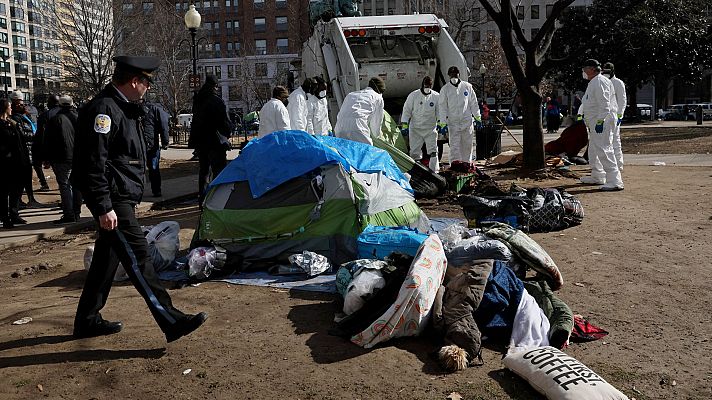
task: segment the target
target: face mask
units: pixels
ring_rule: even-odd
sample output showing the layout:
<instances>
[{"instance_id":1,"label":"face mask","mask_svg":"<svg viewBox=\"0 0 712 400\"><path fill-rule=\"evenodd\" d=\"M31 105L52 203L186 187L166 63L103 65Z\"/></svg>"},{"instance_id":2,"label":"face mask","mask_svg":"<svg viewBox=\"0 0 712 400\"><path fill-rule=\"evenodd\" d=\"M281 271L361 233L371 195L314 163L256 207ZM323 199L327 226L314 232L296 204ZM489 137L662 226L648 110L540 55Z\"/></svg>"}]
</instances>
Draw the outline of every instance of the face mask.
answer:
<instances>
[{"instance_id":1,"label":"face mask","mask_svg":"<svg viewBox=\"0 0 712 400\"><path fill-rule=\"evenodd\" d=\"M582 77L584 80L588 80L588 76L585 71L582 71Z\"/></svg>"},{"instance_id":2,"label":"face mask","mask_svg":"<svg viewBox=\"0 0 712 400\"><path fill-rule=\"evenodd\" d=\"M451 79L450 77L450 82L454 85L458 85L460 80L456 77L452 77Z\"/></svg>"},{"instance_id":3,"label":"face mask","mask_svg":"<svg viewBox=\"0 0 712 400\"><path fill-rule=\"evenodd\" d=\"M430 94L432 90L431 88L427 87L426 87L422 89L422 92L426 95Z\"/></svg>"},{"instance_id":4,"label":"face mask","mask_svg":"<svg viewBox=\"0 0 712 400\"><path fill-rule=\"evenodd\" d=\"M327 93L327 91L325 90L323 90L319 92L318 95L319 98L323 98L326 97Z\"/></svg>"}]
</instances>

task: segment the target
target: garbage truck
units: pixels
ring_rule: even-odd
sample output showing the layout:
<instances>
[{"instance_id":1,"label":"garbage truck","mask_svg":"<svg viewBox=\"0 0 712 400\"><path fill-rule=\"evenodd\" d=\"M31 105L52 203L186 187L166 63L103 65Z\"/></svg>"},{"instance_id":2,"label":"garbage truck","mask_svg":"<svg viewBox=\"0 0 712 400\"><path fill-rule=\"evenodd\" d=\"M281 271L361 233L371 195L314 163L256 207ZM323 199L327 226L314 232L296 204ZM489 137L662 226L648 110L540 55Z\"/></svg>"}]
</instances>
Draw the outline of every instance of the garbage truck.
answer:
<instances>
[{"instance_id":1,"label":"garbage truck","mask_svg":"<svg viewBox=\"0 0 712 400\"><path fill-rule=\"evenodd\" d=\"M376 76L384 80L387 88L384 97L387 111L394 116L399 115L406 97L413 90L420 87L423 77L429 74L434 80L434 87L436 91L447 81L447 71L450 66L458 66L461 80L467 81L469 76L466 60L447 31L447 23L432 14L323 18L316 21L311 37L305 42L302 51L302 77L322 76L330 84L332 95L329 102L329 108L332 124L347 93L365 88L370 78Z\"/></svg>"}]
</instances>

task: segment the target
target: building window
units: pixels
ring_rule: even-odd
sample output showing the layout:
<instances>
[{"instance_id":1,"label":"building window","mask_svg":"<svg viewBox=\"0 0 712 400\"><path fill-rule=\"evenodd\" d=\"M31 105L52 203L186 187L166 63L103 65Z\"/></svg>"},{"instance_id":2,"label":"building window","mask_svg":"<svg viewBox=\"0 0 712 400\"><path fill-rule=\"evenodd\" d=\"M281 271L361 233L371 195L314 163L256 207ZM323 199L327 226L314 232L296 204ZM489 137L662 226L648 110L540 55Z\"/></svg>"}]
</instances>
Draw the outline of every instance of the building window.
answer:
<instances>
[{"instance_id":1,"label":"building window","mask_svg":"<svg viewBox=\"0 0 712 400\"><path fill-rule=\"evenodd\" d=\"M218 79L222 79L221 68L221 66L215 66L215 75ZM218 46L218 51L219 49L219 44Z\"/></svg>"},{"instance_id":2,"label":"building window","mask_svg":"<svg viewBox=\"0 0 712 400\"><path fill-rule=\"evenodd\" d=\"M228 65L227 68L227 78L235 78L235 66L233 65ZM228 51L230 51L232 47L232 43L228 43Z\"/></svg>"},{"instance_id":3,"label":"building window","mask_svg":"<svg viewBox=\"0 0 712 400\"><path fill-rule=\"evenodd\" d=\"M228 100L231 101L240 101L241 99L240 91L240 87L238 86L229 86L228 89Z\"/></svg>"},{"instance_id":4,"label":"building window","mask_svg":"<svg viewBox=\"0 0 712 400\"><path fill-rule=\"evenodd\" d=\"M517 19L520 20L524 20L524 6L517 6L516 9Z\"/></svg>"},{"instance_id":5,"label":"building window","mask_svg":"<svg viewBox=\"0 0 712 400\"><path fill-rule=\"evenodd\" d=\"M553 5L549 4L550 5L546 5L546 18L549 18L551 16L553 9Z\"/></svg>"},{"instance_id":6,"label":"building window","mask_svg":"<svg viewBox=\"0 0 712 400\"><path fill-rule=\"evenodd\" d=\"M19 47L26 47L26 38L23 36L14 35L12 36L13 44L14 46Z\"/></svg>"},{"instance_id":7,"label":"building window","mask_svg":"<svg viewBox=\"0 0 712 400\"><path fill-rule=\"evenodd\" d=\"M255 63L255 76L258 77L267 77L267 73L268 69L266 63Z\"/></svg>"},{"instance_id":8,"label":"building window","mask_svg":"<svg viewBox=\"0 0 712 400\"><path fill-rule=\"evenodd\" d=\"M0 3L0 14L2 15L6 15L7 11L6 6L4 3Z\"/></svg>"},{"instance_id":9,"label":"building window","mask_svg":"<svg viewBox=\"0 0 712 400\"><path fill-rule=\"evenodd\" d=\"M25 31L25 24L21 22L13 21L11 21L12 31L15 32L19 32L24 33Z\"/></svg>"},{"instance_id":10,"label":"building window","mask_svg":"<svg viewBox=\"0 0 712 400\"><path fill-rule=\"evenodd\" d=\"M206 66L205 69L205 75L214 75L214 70L213 66Z\"/></svg>"},{"instance_id":11,"label":"building window","mask_svg":"<svg viewBox=\"0 0 712 400\"><path fill-rule=\"evenodd\" d=\"M279 31L287 31L288 29L288 20L286 16L280 16L276 17L276 30Z\"/></svg>"},{"instance_id":12,"label":"building window","mask_svg":"<svg viewBox=\"0 0 712 400\"><path fill-rule=\"evenodd\" d=\"M276 8L278 9L282 9L287 7L287 1L285 0L276 0Z\"/></svg>"},{"instance_id":13,"label":"building window","mask_svg":"<svg viewBox=\"0 0 712 400\"><path fill-rule=\"evenodd\" d=\"M143 11L146 12L152 12L153 10L154 3L152 2L143 2Z\"/></svg>"},{"instance_id":14,"label":"building window","mask_svg":"<svg viewBox=\"0 0 712 400\"><path fill-rule=\"evenodd\" d=\"M478 7L474 7L471 11L471 19L475 22L479 21L481 13L480 8Z\"/></svg>"},{"instance_id":15,"label":"building window","mask_svg":"<svg viewBox=\"0 0 712 400\"><path fill-rule=\"evenodd\" d=\"M14 18L20 19L24 19L24 11L22 8L11 6L10 9L11 17Z\"/></svg>"},{"instance_id":16,"label":"building window","mask_svg":"<svg viewBox=\"0 0 712 400\"><path fill-rule=\"evenodd\" d=\"M254 8L257 9L263 9L265 5L265 1L263 0L254 0Z\"/></svg>"},{"instance_id":17,"label":"building window","mask_svg":"<svg viewBox=\"0 0 712 400\"><path fill-rule=\"evenodd\" d=\"M28 59L28 55L27 51L21 50L14 50L14 54L13 59L14 57L15 61L27 61Z\"/></svg>"},{"instance_id":18,"label":"building window","mask_svg":"<svg viewBox=\"0 0 712 400\"><path fill-rule=\"evenodd\" d=\"M480 42L481 38L481 34L480 30L474 30L472 33L472 41L475 42Z\"/></svg>"},{"instance_id":19,"label":"building window","mask_svg":"<svg viewBox=\"0 0 712 400\"><path fill-rule=\"evenodd\" d=\"M220 30L220 26L218 21L217 21L213 23L213 32L215 35L219 34Z\"/></svg>"},{"instance_id":20,"label":"building window","mask_svg":"<svg viewBox=\"0 0 712 400\"><path fill-rule=\"evenodd\" d=\"M254 31L257 32L265 32L266 30L266 19L264 18L254 18L254 25L255 23Z\"/></svg>"},{"instance_id":21,"label":"building window","mask_svg":"<svg viewBox=\"0 0 712 400\"><path fill-rule=\"evenodd\" d=\"M266 40L262 39L257 39L259 40L255 40L255 55L266 55L267 53L267 45Z\"/></svg>"},{"instance_id":22,"label":"building window","mask_svg":"<svg viewBox=\"0 0 712 400\"><path fill-rule=\"evenodd\" d=\"M277 52L280 54L285 54L289 53L289 46L288 39L286 38L278 38L276 42L277 46Z\"/></svg>"},{"instance_id":23,"label":"building window","mask_svg":"<svg viewBox=\"0 0 712 400\"><path fill-rule=\"evenodd\" d=\"M0 33L0 42L5 43L5 44L9 43L9 38L7 33L1 32Z\"/></svg>"},{"instance_id":24,"label":"building window","mask_svg":"<svg viewBox=\"0 0 712 400\"><path fill-rule=\"evenodd\" d=\"M133 9L133 4L131 3L125 3L122 5L122 9L124 13L127 13L132 11Z\"/></svg>"},{"instance_id":25,"label":"building window","mask_svg":"<svg viewBox=\"0 0 712 400\"><path fill-rule=\"evenodd\" d=\"M0 28L5 29L7 29L7 19L4 17L0 17Z\"/></svg>"},{"instance_id":26,"label":"building window","mask_svg":"<svg viewBox=\"0 0 712 400\"><path fill-rule=\"evenodd\" d=\"M531 18L532 20L539 19L539 5L531 5Z\"/></svg>"},{"instance_id":27,"label":"building window","mask_svg":"<svg viewBox=\"0 0 712 400\"><path fill-rule=\"evenodd\" d=\"M220 43L215 43L214 46L214 51L215 57L221 58L220 57L222 56L221 51L221 47ZM216 66L216 75L220 76L220 66Z\"/></svg>"}]
</instances>

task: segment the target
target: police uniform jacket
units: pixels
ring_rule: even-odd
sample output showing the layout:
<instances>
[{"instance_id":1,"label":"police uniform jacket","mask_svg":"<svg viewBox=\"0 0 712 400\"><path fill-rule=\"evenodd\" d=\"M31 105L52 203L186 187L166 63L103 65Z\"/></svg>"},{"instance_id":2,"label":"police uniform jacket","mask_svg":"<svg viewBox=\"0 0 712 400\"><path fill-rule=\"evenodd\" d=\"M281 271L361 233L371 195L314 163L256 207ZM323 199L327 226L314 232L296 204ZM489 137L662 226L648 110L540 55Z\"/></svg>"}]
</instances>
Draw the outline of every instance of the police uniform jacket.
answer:
<instances>
[{"instance_id":1,"label":"police uniform jacket","mask_svg":"<svg viewBox=\"0 0 712 400\"><path fill-rule=\"evenodd\" d=\"M141 119L145 116L145 108L138 103L130 102L110 83L95 97L79 110L78 131L75 140L74 169L76 173L75 180L83 195L87 206L95 217L101 216L112 210L112 202L125 202L136 205L142 199L146 150Z\"/></svg>"}]
</instances>

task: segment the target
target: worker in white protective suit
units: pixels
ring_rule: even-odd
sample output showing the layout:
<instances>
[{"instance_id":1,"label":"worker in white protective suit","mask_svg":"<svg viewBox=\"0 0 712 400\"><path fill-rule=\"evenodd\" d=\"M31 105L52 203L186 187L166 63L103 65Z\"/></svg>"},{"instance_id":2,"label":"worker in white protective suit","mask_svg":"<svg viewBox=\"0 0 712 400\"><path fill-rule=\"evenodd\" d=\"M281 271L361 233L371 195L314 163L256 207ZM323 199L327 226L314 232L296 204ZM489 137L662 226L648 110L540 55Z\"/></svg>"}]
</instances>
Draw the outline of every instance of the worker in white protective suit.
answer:
<instances>
[{"instance_id":1,"label":"worker in white protective suit","mask_svg":"<svg viewBox=\"0 0 712 400\"><path fill-rule=\"evenodd\" d=\"M258 138L261 138L275 131L290 130L290 120L286 105L288 100L289 94L286 88L282 86L275 86L272 92L272 97L262 108L259 113L260 123L258 133Z\"/></svg>"},{"instance_id":2,"label":"worker in white protective suit","mask_svg":"<svg viewBox=\"0 0 712 400\"><path fill-rule=\"evenodd\" d=\"M617 113L617 122L614 129L613 146L614 153L617 165L620 172L623 172L623 167L624 163L621 144L620 132L622 121L627 104L627 96L624 82L615 75L614 63L608 62L604 64L602 74L611 80L615 91L615 96L618 108Z\"/></svg>"},{"instance_id":3,"label":"worker in white protective suit","mask_svg":"<svg viewBox=\"0 0 712 400\"><path fill-rule=\"evenodd\" d=\"M601 190L606 191L623 190L624 186L615 158L612 141L614 131L617 121L617 114L618 109L615 96L615 92L612 82L600 73L601 67L597 60L591 59L585 61L582 71L582 77L590 81L588 85L578 112L583 118L587 127L589 136L589 145L588 149L589 161L592 170L591 175L581 178L581 183L590 184L601 184Z\"/></svg>"},{"instance_id":4,"label":"worker in white protective suit","mask_svg":"<svg viewBox=\"0 0 712 400\"><path fill-rule=\"evenodd\" d=\"M288 111L290 119L290 129L295 130L310 131L308 115L308 103L314 84L313 78L307 78L300 87L297 88L289 95L286 107Z\"/></svg>"},{"instance_id":5,"label":"worker in white protective suit","mask_svg":"<svg viewBox=\"0 0 712 400\"><path fill-rule=\"evenodd\" d=\"M369 80L368 88L352 92L347 95L344 100L337 116L337 121L334 132L336 137L347 139L363 143L373 144L372 137L382 138L381 127L384 115L384 102L382 94L385 90L385 83L379 77L374 77Z\"/></svg>"},{"instance_id":6,"label":"worker in white protective suit","mask_svg":"<svg viewBox=\"0 0 712 400\"><path fill-rule=\"evenodd\" d=\"M316 135L329 135L330 131L332 133L332 126L329 119L327 97L327 83L320 77L315 75L314 80L316 84L313 89L313 91L309 98L307 105L307 118L309 122L307 123L309 130L307 130L308 133Z\"/></svg>"},{"instance_id":7,"label":"worker in white protective suit","mask_svg":"<svg viewBox=\"0 0 712 400\"><path fill-rule=\"evenodd\" d=\"M422 159L422 147L424 143L426 147L426 151L430 158L428 165L429 169L435 172L439 172L439 164L437 142L437 138L438 134L436 130L437 125L439 93L432 90L433 82L431 77L426 76L423 80L420 88L410 93L405 102L401 116L401 133L409 139L409 154L414 160L419 161Z\"/></svg>"},{"instance_id":8,"label":"worker in white protective suit","mask_svg":"<svg viewBox=\"0 0 712 400\"><path fill-rule=\"evenodd\" d=\"M442 87L440 92L438 112L439 116L438 131L449 133L450 163L457 160L471 163L474 137L474 131L473 122L476 122L477 126L481 126L481 117L476 95L471 84L459 79L459 69L452 65L448 70L449 82Z\"/></svg>"}]
</instances>

